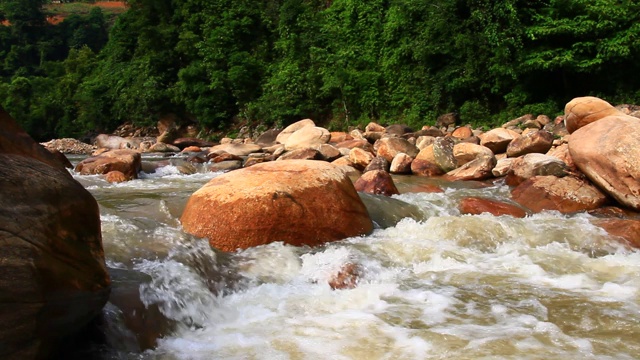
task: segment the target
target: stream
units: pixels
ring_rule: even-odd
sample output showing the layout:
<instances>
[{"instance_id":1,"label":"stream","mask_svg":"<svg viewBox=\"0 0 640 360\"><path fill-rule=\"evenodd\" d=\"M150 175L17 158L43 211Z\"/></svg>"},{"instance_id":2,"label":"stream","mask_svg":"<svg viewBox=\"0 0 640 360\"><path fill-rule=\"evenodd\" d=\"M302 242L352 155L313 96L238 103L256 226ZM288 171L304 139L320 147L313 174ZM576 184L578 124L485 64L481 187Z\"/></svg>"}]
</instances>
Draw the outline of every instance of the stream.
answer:
<instances>
[{"instance_id":1,"label":"stream","mask_svg":"<svg viewBox=\"0 0 640 360\"><path fill-rule=\"evenodd\" d=\"M104 343L91 349L91 359L368 359L636 359L640 357L640 251L627 248L610 239L603 230L590 224L588 214L568 216L548 211L521 219L508 216L460 215L457 205L463 197L476 196L509 201L509 188L503 185L480 186L474 182L442 184L444 193L409 193L418 184L433 184L435 180L413 177L396 177L401 194L390 199L361 195L370 209L376 208L377 228L368 236L350 238L315 248L295 247L277 243L228 254L211 250L207 241L184 233L178 220L190 195L218 174L199 170L191 175L181 174L175 161L170 165L126 183L109 184L100 176L75 176L100 203L104 250L114 281L114 292L126 286L146 308L154 308L169 325L142 327L163 333L155 348L142 351L124 321L121 309L111 301L105 308L103 320ZM356 289L332 290L327 280L347 262L358 264L362 272ZM143 162L167 161L160 156L144 156Z\"/></svg>"}]
</instances>

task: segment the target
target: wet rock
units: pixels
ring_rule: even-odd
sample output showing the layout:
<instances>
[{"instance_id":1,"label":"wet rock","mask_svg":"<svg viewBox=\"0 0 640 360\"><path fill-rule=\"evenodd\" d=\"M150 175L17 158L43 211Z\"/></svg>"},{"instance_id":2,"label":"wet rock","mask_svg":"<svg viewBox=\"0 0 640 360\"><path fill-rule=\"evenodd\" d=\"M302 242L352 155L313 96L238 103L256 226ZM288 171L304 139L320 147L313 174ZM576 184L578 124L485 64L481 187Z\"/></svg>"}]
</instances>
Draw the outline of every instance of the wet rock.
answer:
<instances>
[{"instance_id":1,"label":"wet rock","mask_svg":"<svg viewBox=\"0 0 640 360\"><path fill-rule=\"evenodd\" d=\"M551 149L554 139L552 134L545 130L539 130L530 132L519 137L510 142L506 150L508 157L516 157L532 153L546 153Z\"/></svg>"},{"instance_id":2,"label":"wet rock","mask_svg":"<svg viewBox=\"0 0 640 360\"><path fill-rule=\"evenodd\" d=\"M427 216L417 206L398 199L381 195L376 195L362 192L358 194L364 203L371 218L377 227L385 229L397 225L403 218L410 218L419 221L423 221L427 220Z\"/></svg>"},{"instance_id":3,"label":"wet rock","mask_svg":"<svg viewBox=\"0 0 640 360\"><path fill-rule=\"evenodd\" d=\"M69 160L64 154L57 150L49 150L53 156L57 159L60 164L66 168L71 169L73 169L73 166Z\"/></svg>"},{"instance_id":4,"label":"wet rock","mask_svg":"<svg viewBox=\"0 0 640 360\"><path fill-rule=\"evenodd\" d=\"M129 180L125 174L119 171L109 171L105 176L105 180L109 182L110 183L119 183L124 182Z\"/></svg>"},{"instance_id":5,"label":"wet rock","mask_svg":"<svg viewBox=\"0 0 640 360\"><path fill-rule=\"evenodd\" d=\"M610 235L620 240L624 243L635 248L640 248L640 220L634 219L595 219L591 221L595 225L602 228Z\"/></svg>"},{"instance_id":6,"label":"wet rock","mask_svg":"<svg viewBox=\"0 0 640 360\"><path fill-rule=\"evenodd\" d=\"M461 214L465 214L478 215L484 213L488 213L497 216L507 215L519 218L524 218L528 213L522 208L516 205L491 199L478 197L468 197L461 200L459 207Z\"/></svg>"},{"instance_id":7,"label":"wet rock","mask_svg":"<svg viewBox=\"0 0 640 360\"><path fill-rule=\"evenodd\" d=\"M197 153L202 152L202 148L201 148L197 146L189 146L187 147L182 149L181 153Z\"/></svg>"},{"instance_id":8,"label":"wet rock","mask_svg":"<svg viewBox=\"0 0 640 360\"><path fill-rule=\"evenodd\" d=\"M535 176L525 181L512 190L512 196L513 200L535 212L539 212L545 210L556 210L562 213L570 213L584 211L594 209L604 205L607 201L607 197L597 188L584 180L569 176L562 177L548 176Z\"/></svg>"},{"instance_id":9,"label":"wet rock","mask_svg":"<svg viewBox=\"0 0 640 360\"><path fill-rule=\"evenodd\" d=\"M262 152L262 147L258 145L254 144L236 144L230 143L228 144L223 144L211 147L209 150L209 154L223 153L223 152L239 156L246 156L252 153Z\"/></svg>"},{"instance_id":10,"label":"wet rock","mask_svg":"<svg viewBox=\"0 0 640 360\"><path fill-rule=\"evenodd\" d=\"M236 161L234 160L242 161L243 159L242 157L234 154L232 154L225 152L219 152L215 153L209 153L207 157L214 163L219 163L225 161Z\"/></svg>"},{"instance_id":11,"label":"wet rock","mask_svg":"<svg viewBox=\"0 0 640 360\"><path fill-rule=\"evenodd\" d=\"M207 161L206 157L196 154L189 156L186 160L191 163L198 164L202 164L206 162L208 162Z\"/></svg>"},{"instance_id":12,"label":"wet rock","mask_svg":"<svg viewBox=\"0 0 640 360\"><path fill-rule=\"evenodd\" d=\"M223 161L209 165L208 166L208 170L212 172L226 172L236 170L242 168L243 164L243 161L239 160L230 160L226 161Z\"/></svg>"},{"instance_id":13,"label":"wet rock","mask_svg":"<svg viewBox=\"0 0 640 360\"><path fill-rule=\"evenodd\" d=\"M330 163L318 161L291 160L264 163L221 175L213 179L191 196L181 217L181 221L185 231L200 237L208 238L211 246L224 251L232 251L279 241L296 246L305 245L313 246L332 241L369 233L372 229L371 220L350 179Z\"/></svg>"},{"instance_id":14,"label":"wet rock","mask_svg":"<svg viewBox=\"0 0 640 360\"><path fill-rule=\"evenodd\" d=\"M172 152L176 153L181 151L178 147L165 143L161 142L157 142L151 146L147 151L148 152Z\"/></svg>"},{"instance_id":15,"label":"wet rock","mask_svg":"<svg viewBox=\"0 0 640 360\"><path fill-rule=\"evenodd\" d=\"M333 290L337 290L352 289L356 287L360 276L361 270L359 266L353 263L347 263L341 267L339 271L330 278L328 282L330 286Z\"/></svg>"},{"instance_id":16,"label":"wet rock","mask_svg":"<svg viewBox=\"0 0 640 360\"><path fill-rule=\"evenodd\" d=\"M81 331L101 310L109 296L110 280L106 270L102 245L98 203L48 151L31 139L4 110L0 110L0 184L0 282L0 359L46 359L53 353L65 338Z\"/></svg>"},{"instance_id":17,"label":"wet rock","mask_svg":"<svg viewBox=\"0 0 640 360\"><path fill-rule=\"evenodd\" d=\"M565 125L567 130L570 134L583 127L589 124L611 115L624 115L624 113L617 109L607 102L599 98L588 96L586 97L580 97L572 99L565 107Z\"/></svg>"},{"instance_id":18,"label":"wet rock","mask_svg":"<svg viewBox=\"0 0 640 360\"><path fill-rule=\"evenodd\" d=\"M373 194L388 196L399 194L398 190L394 183L392 178L389 173L383 170L372 170L364 173L354 184L355 188L358 192L363 192Z\"/></svg>"},{"instance_id":19,"label":"wet rock","mask_svg":"<svg viewBox=\"0 0 640 360\"><path fill-rule=\"evenodd\" d=\"M610 116L591 123L575 131L569 139L569 151L573 160L578 168L596 185L624 206L639 211L640 207L640 139L638 135L640 131L640 119L624 115L622 116Z\"/></svg>"},{"instance_id":20,"label":"wet rock","mask_svg":"<svg viewBox=\"0 0 640 360\"><path fill-rule=\"evenodd\" d=\"M87 158L76 165L75 171L82 175L103 174L113 171L120 171L129 179L136 179L141 168L141 156L139 152L133 150L123 149L118 150L111 150L103 153L97 156Z\"/></svg>"}]
</instances>

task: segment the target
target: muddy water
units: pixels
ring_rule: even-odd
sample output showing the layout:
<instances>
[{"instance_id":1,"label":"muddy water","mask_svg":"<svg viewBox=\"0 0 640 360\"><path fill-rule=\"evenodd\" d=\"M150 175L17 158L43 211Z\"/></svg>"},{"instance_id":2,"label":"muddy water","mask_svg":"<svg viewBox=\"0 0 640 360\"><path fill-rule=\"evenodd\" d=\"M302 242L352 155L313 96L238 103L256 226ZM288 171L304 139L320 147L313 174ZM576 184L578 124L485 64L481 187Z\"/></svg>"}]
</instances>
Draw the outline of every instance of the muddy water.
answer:
<instances>
[{"instance_id":1,"label":"muddy water","mask_svg":"<svg viewBox=\"0 0 640 360\"><path fill-rule=\"evenodd\" d=\"M468 183L449 184L444 193L405 193L394 197L392 204L381 199L379 208L389 209L386 218L370 236L351 238L318 248L296 248L279 243L229 254L216 253L204 241L182 233L178 219L190 194L218 174L202 172L183 176L171 165L135 181L117 185L108 184L96 176L76 176L100 202L105 252L110 268L142 274L148 280L139 284L140 299L147 307L157 307L173 324L154 349L141 352L126 338L127 328L117 316L107 316L107 346L93 352L100 358L141 359L640 359L640 252L615 245L602 230L589 224L589 215L565 216L550 211L525 218L460 215L456 206L463 196L483 196L508 200L508 188ZM326 280L346 262L357 262L364 271L356 289L332 291ZM416 178L398 178L400 191L416 188ZM104 310L117 314L116 306Z\"/></svg>"}]
</instances>

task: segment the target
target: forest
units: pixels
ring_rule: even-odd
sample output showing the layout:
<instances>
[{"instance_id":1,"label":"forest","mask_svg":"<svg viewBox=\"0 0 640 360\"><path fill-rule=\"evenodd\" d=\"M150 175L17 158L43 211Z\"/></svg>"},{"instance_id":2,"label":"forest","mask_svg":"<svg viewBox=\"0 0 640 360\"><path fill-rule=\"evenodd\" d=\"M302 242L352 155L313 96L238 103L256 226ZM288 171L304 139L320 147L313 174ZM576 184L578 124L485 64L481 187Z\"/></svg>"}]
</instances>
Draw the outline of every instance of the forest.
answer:
<instances>
[{"instance_id":1,"label":"forest","mask_svg":"<svg viewBox=\"0 0 640 360\"><path fill-rule=\"evenodd\" d=\"M617 0L443 0L425 1L403 0L128 0L128 10L111 23L97 6L88 15L72 15L55 25L47 23L42 0L0 0L0 103L36 140L81 136L91 131L111 131L121 123L152 124L163 114L172 113L203 128L221 130L239 123L280 126L308 117L329 128L342 129L371 121L419 126L434 123L438 114L457 112L461 122L490 127L511 117L526 113L556 115L571 97L587 95L601 96L614 103L637 103L640 96L640 2Z\"/></svg>"}]
</instances>

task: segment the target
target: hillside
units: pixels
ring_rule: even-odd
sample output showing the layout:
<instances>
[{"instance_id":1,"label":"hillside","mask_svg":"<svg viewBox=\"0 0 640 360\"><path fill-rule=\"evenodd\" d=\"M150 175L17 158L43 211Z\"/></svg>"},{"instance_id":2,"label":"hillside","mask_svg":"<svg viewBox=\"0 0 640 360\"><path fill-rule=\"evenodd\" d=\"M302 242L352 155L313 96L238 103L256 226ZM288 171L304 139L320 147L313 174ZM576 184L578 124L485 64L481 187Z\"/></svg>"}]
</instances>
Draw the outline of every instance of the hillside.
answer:
<instances>
[{"instance_id":1,"label":"hillside","mask_svg":"<svg viewBox=\"0 0 640 360\"><path fill-rule=\"evenodd\" d=\"M127 7L123 1L100 1L92 4L75 2L70 3L48 4L44 6L44 13L46 14L48 23L57 24L61 22L66 18L72 15L86 15L95 7L100 7L107 18L109 23L113 23L116 17L126 11Z\"/></svg>"}]
</instances>

